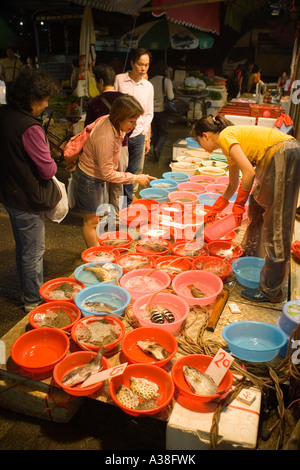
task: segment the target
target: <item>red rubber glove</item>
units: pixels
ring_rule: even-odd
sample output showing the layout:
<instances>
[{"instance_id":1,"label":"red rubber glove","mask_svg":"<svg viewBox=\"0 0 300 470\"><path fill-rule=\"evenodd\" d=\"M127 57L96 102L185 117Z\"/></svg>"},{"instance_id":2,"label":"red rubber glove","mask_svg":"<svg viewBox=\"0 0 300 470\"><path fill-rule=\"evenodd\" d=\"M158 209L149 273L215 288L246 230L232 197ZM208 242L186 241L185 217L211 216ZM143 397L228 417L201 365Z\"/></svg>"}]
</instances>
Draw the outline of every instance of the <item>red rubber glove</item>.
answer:
<instances>
[{"instance_id":1,"label":"red rubber glove","mask_svg":"<svg viewBox=\"0 0 300 470\"><path fill-rule=\"evenodd\" d=\"M229 203L223 196L220 196L215 202L208 213L204 216L204 221L205 223L214 221L216 215L227 207Z\"/></svg>"},{"instance_id":2,"label":"red rubber glove","mask_svg":"<svg viewBox=\"0 0 300 470\"><path fill-rule=\"evenodd\" d=\"M242 222L244 211L245 213L245 205L247 201L250 191L246 190L244 190L240 188L238 191L237 195L232 211L234 214L237 226L240 226Z\"/></svg>"}]
</instances>

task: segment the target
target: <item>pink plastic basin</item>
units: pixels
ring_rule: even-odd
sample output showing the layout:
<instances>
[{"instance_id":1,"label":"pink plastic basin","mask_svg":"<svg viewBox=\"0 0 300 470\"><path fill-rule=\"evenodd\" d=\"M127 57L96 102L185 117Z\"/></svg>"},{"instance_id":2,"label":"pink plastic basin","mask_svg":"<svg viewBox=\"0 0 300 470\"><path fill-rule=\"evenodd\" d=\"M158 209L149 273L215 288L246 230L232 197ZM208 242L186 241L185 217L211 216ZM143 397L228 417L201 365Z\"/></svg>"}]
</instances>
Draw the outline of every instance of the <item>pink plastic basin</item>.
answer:
<instances>
[{"instance_id":1,"label":"pink plastic basin","mask_svg":"<svg viewBox=\"0 0 300 470\"><path fill-rule=\"evenodd\" d=\"M198 195L199 194L204 193L206 189L205 190L205 185L199 183L189 181L189 182L178 183L177 189L180 191L190 192Z\"/></svg>"},{"instance_id":2,"label":"pink plastic basin","mask_svg":"<svg viewBox=\"0 0 300 470\"><path fill-rule=\"evenodd\" d=\"M220 239L230 232L237 228L237 226L234 215L233 213L223 217L205 228L205 238L208 243Z\"/></svg>"},{"instance_id":3,"label":"pink plastic basin","mask_svg":"<svg viewBox=\"0 0 300 470\"><path fill-rule=\"evenodd\" d=\"M213 177L208 175L194 175L190 177L190 181L194 183L206 184L210 183L214 183L216 182L216 178Z\"/></svg>"},{"instance_id":4,"label":"pink plastic basin","mask_svg":"<svg viewBox=\"0 0 300 470\"><path fill-rule=\"evenodd\" d=\"M182 297L172 294L160 292L154 295L145 295L136 300L133 305L132 310L140 325L144 327L153 327L160 328L176 336L180 333L182 325L190 311L188 302ZM162 305L172 312L175 318L174 322L170 323L166 320L161 324L152 322L149 317L148 310L149 307L154 307L157 305Z\"/></svg>"},{"instance_id":5,"label":"pink plastic basin","mask_svg":"<svg viewBox=\"0 0 300 470\"><path fill-rule=\"evenodd\" d=\"M197 194L191 192L185 191L176 191L170 192L168 195L169 200L172 202L176 202L184 204L187 203L198 203L198 198Z\"/></svg>"},{"instance_id":6,"label":"pink plastic basin","mask_svg":"<svg viewBox=\"0 0 300 470\"><path fill-rule=\"evenodd\" d=\"M190 305L208 305L215 301L217 297L221 292L223 288L223 281L216 275L210 272L202 270L193 270L176 275L172 282L172 287L176 294L185 300ZM192 286L204 293L205 297L194 297L189 286Z\"/></svg>"},{"instance_id":7,"label":"pink plastic basin","mask_svg":"<svg viewBox=\"0 0 300 470\"><path fill-rule=\"evenodd\" d=\"M147 294L152 294L159 291L166 289L170 285L171 281L170 276L165 272L157 270L151 269L137 269L129 272L123 275L120 280L120 286L127 290L131 298L135 300Z\"/></svg>"}]
</instances>

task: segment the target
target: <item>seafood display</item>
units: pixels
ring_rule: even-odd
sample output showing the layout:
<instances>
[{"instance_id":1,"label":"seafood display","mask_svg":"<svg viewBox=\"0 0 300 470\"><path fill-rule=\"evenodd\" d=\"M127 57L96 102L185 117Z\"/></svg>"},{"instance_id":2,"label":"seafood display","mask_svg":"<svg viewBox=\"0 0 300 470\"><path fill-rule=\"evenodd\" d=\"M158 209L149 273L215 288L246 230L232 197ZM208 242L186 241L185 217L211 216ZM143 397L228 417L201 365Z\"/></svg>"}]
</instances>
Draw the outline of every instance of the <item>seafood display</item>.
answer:
<instances>
[{"instance_id":1,"label":"seafood display","mask_svg":"<svg viewBox=\"0 0 300 470\"><path fill-rule=\"evenodd\" d=\"M198 288L191 284L191 285L186 286L191 290L192 295L197 298L200 298L207 297L207 294L202 291Z\"/></svg>"},{"instance_id":2,"label":"seafood display","mask_svg":"<svg viewBox=\"0 0 300 470\"><path fill-rule=\"evenodd\" d=\"M117 269L114 268L113 264L107 263L103 264L105 265L85 266L83 267L83 271L89 271L96 277L99 282L108 282L117 279L119 274L117 270Z\"/></svg>"},{"instance_id":3,"label":"seafood display","mask_svg":"<svg viewBox=\"0 0 300 470\"><path fill-rule=\"evenodd\" d=\"M124 287L129 290L133 290L136 292L142 292L146 294L159 291L159 290L163 289L164 285L165 284L161 281L152 277L150 276L152 275L144 275L140 276L136 276L127 280Z\"/></svg>"},{"instance_id":4,"label":"seafood display","mask_svg":"<svg viewBox=\"0 0 300 470\"><path fill-rule=\"evenodd\" d=\"M68 314L62 309L57 309L57 310L47 313L40 313L36 314L34 318L35 324L39 327L63 328L71 324L72 320Z\"/></svg>"},{"instance_id":5,"label":"seafood display","mask_svg":"<svg viewBox=\"0 0 300 470\"><path fill-rule=\"evenodd\" d=\"M158 343L153 341L147 340L141 341L141 340L136 343L141 350L146 354L152 357L157 360L163 360L167 358L170 354L162 345Z\"/></svg>"},{"instance_id":6,"label":"seafood display","mask_svg":"<svg viewBox=\"0 0 300 470\"><path fill-rule=\"evenodd\" d=\"M236 250L235 247L233 247L229 249L224 250L226 249L221 249L216 253L218 256L227 257L231 257L235 254Z\"/></svg>"},{"instance_id":7,"label":"seafood display","mask_svg":"<svg viewBox=\"0 0 300 470\"><path fill-rule=\"evenodd\" d=\"M143 248L154 252L162 252L166 250L166 245L162 244L164 243L159 243L159 241L155 240L142 240L138 242L138 245Z\"/></svg>"},{"instance_id":8,"label":"seafood display","mask_svg":"<svg viewBox=\"0 0 300 470\"><path fill-rule=\"evenodd\" d=\"M168 183L160 182L158 183L153 183L153 185L151 186L158 188L164 189L171 188L174 186Z\"/></svg>"},{"instance_id":9,"label":"seafood display","mask_svg":"<svg viewBox=\"0 0 300 470\"><path fill-rule=\"evenodd\" d=\"M159 388L157 384L147 379L143 378L139 378L131 377L130 380L130 387L131 389L138 397L148 399L154 398L158 393Z\"/></svg>"},{"instance_id":10,"label":"seafood display","mask_svg":"<svg viewBox=\"0 0 300 470\"><path fill-rule=\"evenodd\" d=\"M149 265L151 262L148 257L141 255L134 254L134 257L129 255L124 257L118 261L118 264L125 270L129 271L135 269L139 269Z\"/></svg>"},{"instance_id":11,"label":"seafood display","mask_svg":"<svg viewBox=\"0 0 300 470\"><path fill-rule=\"evenodd\" d=\"M101 243L105 245L114 246L120 246L126 244L130 241L129 239L125 239L117 238L118 239L113 239L101 240Z\"/></svg>"},{"instance_id":12,"label":"seafood display","mask_svg":"<svg viewBox=\"0 0 300 470\"><path fill-rule=\"evenodd\" d=\"M193 202L193 200L188 198L180 197L175 199L174 198L174 202L189 203Z\"/></svg>"},{"instance_id":13,"label":"seafood display","mask_svg":"<svg viewBox=\"0 0 300 470\"><path fill-rule=\"evenodd\" d=\"M142 410L154 408L159 405L155 402L159 396L158 392L160 387L155 383L145 378L141 378L131 377L130 380L130 388L129 388L122 384L119 388L116 393L116 398L122 405L132 409Z\"/></svg>"},{"instance_id":14,"label":"seafood display","mask_svg":"<svg viewBox=\"0 0 300 470\"><path fill-rule=\"evenodd\" d=\"M162 261L162 262L157 264L157 267L161 270L166 272L171 275L175 275L180 273L186 270L185 267L179 267L181 260L177 258L173 259L175 260Z\"/></svg>"},{"instance_id":15,"label":"seafood display","mask_svg":"<svg viewBox=\"0 0 300 470\"><path fill-rule=\"evenodd\" d=\"M87 378L94 374L98 373L102 368L101 364L101 359L104 353L104 348L99 348L96 357L94 358L88 363L83 366L76 367L70 371L66 373L61 382L66 386L72 387L84 382Z\"/></svg>"},{"instance_id":16,"label":"seafood display","mask_svg":"<svg viewBox=\"0 0 300 470\"><path fill-rule=\"evenodd\" d=\"M104 318L96 321L89 322L88 316L85 321L81 322L81 323L76 330L76 341L79 343L87 343L96 346L101 346L109 344L116 340L121 332L120 328L117 324L113 324Z\"/></svg>"},{"instance_id":17,"label":"seafood display","mask_svg":"<svg viewBox=\"0 0 300 470\"><path fill-rule=\"evenodd\" d=\"M71 284L66 282L59 285L50 291L48 293L48 297L54 300L67 300L73 298L74 298L81 288L80 286L71 285Z\"/></svg>"},{"instance_id":18,"label":"seafood display","mask_svg":"<svg viewBox=\"0 0 300 470\"><path fill-rule=\"evenodd\" d=\"M120 299L115 296L111 295L110 297L113 299L113 303L108 303L104 301L98 300L100 301L86 299L83 303L82 307L92 312L99 313L111 313L115 310L121 307L122 303L121 299Z\"/></svg>"},{"instance_id":19,"label":"seafood display","mask_svg":"<svg viewBox=\"0 0 300 470\"><path fill-rule=\"evenodd\" d=\"M174 315L166 306L162 305L157 305L148 307L147 303L141 310L141 314L145 320L150 320L152 323L161 324L165 323L165 321L168 323L172 323L176 320Z\"/></svg>"},{"instance_id":20,"label":"seafood display","mask_svg":"<svg viewBox=\"0 0 300 470\"><path fill-rule=\"evenodd\" d=\"M208 375L193 367L187 366L183 366L183 374L186 381L190 387L193 392L199 395L214 395L218 392L218 388L216 384L212 378Z\"/></svg>"}]
</instances>

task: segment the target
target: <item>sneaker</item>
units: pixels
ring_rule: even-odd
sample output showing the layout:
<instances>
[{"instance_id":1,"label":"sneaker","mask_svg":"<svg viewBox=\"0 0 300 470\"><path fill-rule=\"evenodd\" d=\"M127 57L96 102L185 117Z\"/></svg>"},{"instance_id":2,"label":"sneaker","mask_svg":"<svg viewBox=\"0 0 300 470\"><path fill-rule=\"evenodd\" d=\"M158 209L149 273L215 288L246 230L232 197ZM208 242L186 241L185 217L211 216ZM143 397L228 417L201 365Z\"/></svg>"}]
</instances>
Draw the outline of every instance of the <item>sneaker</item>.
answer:
<instances>
[{"instance_id":1,"label":"sneaker","mask_svg":"<svg viewBox=\"0 0 300 470\"><path fill-rule=\"evenodd\" d=\"M27 304L26 305L25 303L24 308L25 313L29 313L41 304L41 302L37 302L39 303Z\"/></svg>"},{"instance_id":2,"label":"sneaker","mask_svg":"<svg viewBox=\"0 0 300 470\"><path fill-rule=\"evenodd\" d=\"M271 299L267 297L257 289L246 289L241 292L242 297L248 300L256 302L266 302L277 303L282 302L279 300Z\"/></svg>"}]
</instances>

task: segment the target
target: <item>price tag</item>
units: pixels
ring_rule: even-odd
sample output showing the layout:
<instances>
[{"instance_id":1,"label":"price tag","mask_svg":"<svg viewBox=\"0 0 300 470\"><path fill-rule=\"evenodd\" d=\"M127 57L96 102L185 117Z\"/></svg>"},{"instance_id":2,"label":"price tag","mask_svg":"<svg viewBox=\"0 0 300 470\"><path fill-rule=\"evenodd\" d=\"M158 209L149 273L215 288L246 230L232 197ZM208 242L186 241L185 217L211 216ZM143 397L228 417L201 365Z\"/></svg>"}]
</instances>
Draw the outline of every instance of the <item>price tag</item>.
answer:
<instances>
[{"instance_id":1,"label":"price tag","mask_svg":"<svg viewBox=\"0 0 300 470\"><path fill-rule=\"evenodd\" d=\"M123 364L98 372L98 373L91 376L84 381L81 386L83 388L105 380L108 379L112 378L119 375L123 374L124 371L128 363L123 363Z\"/></svg>"},{"instance_id":2,"label":"price tag","mask_svg":"<svg viewBox=\"0 0 300 470\"><path fill-rule=\"evenodd\" d=\"M221 348L220 348L211 362L205 372L208 375L214 380L217 386L219 385L235 358L232 356Z\"/></svg>"}]
</instances>

